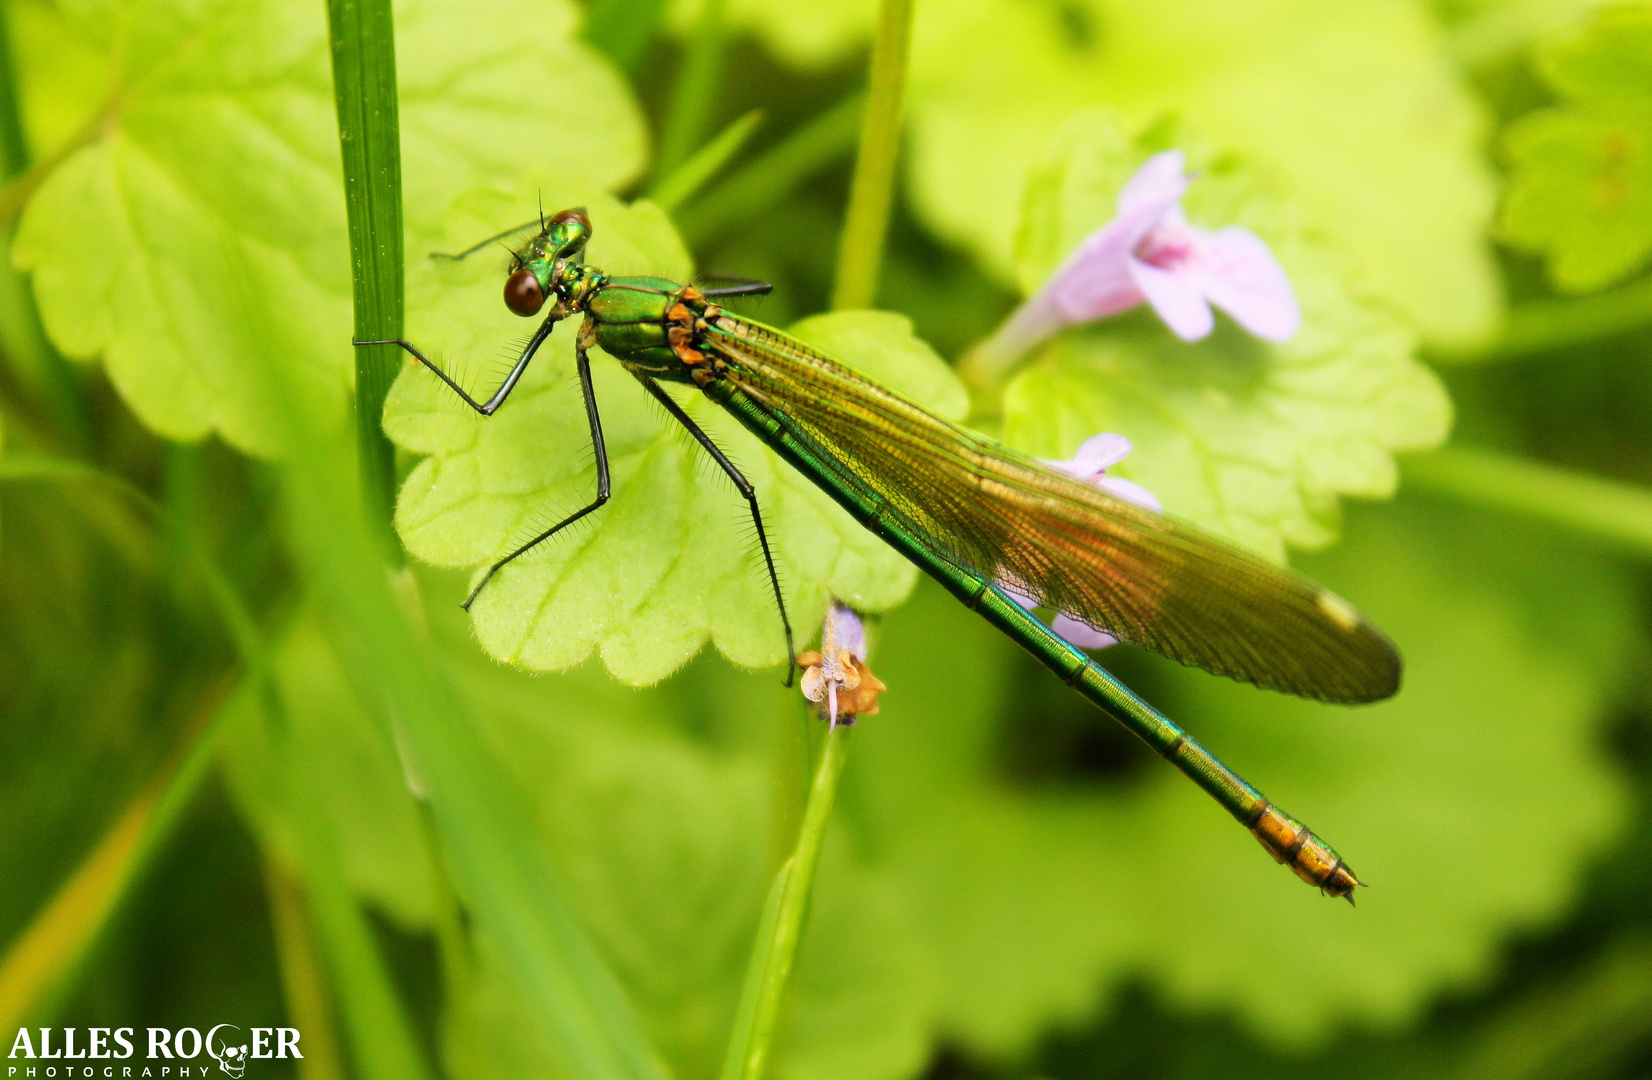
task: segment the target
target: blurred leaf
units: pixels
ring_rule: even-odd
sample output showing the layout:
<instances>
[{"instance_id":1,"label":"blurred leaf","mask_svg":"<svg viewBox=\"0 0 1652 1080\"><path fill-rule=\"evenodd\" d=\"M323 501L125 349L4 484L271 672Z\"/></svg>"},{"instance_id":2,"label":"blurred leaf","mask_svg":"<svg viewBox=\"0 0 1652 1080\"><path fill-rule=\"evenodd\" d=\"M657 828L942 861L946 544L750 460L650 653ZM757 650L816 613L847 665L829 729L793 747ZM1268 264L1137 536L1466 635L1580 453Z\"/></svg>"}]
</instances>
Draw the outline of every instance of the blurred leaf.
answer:
<instances>
[{"instance_id":1,"label":"blurred leaf","mask_svg":"<svg viewBox=\"0 0 1652 1080\"><path fill-rule=\"evenodd\" d=\"M278 448L276 414L257 369L281 364L316 409L336 411L350 380L348 259L324 17L320 7L218 0L185 10L167 4L67 5L87 42L121 53L120 82L97 140L75 153L45 180L24 213L14 253L20 267L32 270L43 319L55 344L68 356L104 356L112 380L146 424L170 438L193 440L215 429L240 448L266 454ZM522 165L523 147L553 147L556 162L601 184L623 182L641 163L641 123L620 80L572 37L574 14L567 2L488 0L483 8L409 2L398 12L404 165L410 221L444 206L454 191ZM554 101L577 87L584 93L581 109L523 108L523 101Z\"/></svg>"},{"instance_id":2,"label":"blurred leaf","mask_svg":"<svg viewBox=\"0 0 1652 1080\"><path fill-rule=\"evenodd\" d=\"M479 640L497 658L536 670L567 668L598 650L613 675L635 686L655 682L683 664L709 637L728 658L748 667L770 666L784 659L784 641L744 502L707 457L616 363L597 353L593 373L612 472L614 497L596 516L500 572L474 605ZM436 565L469 566L490 562L590 501L596 491L589 438L570 353L577 323L569 320L546 343L507 406L492 419L477 418L425 371L407 368L387 406L386 430L403 448L432 455L409 476L401 493L396 524L411 553ZM910 590L916 571L700 395L678 390L679 400L756 486L794 627L805 636L819 623L829 593L872 612L893 606ZM499 267L481 258L416 267L409 286L411 334L428 345L459 346L462 356L517 354L506 335L527 326L498 303ZM957 416L965 400L955 377L899 316L874 311L820 316L797 325L799 335L897 389ZM550 187L546 207L587 203L596 229L589 261L611 272L648 272L684 280L690 270L680 242L658 209L644 202L625 209L595 191ZM478 193L460 200L444 244L450 250L497 229L516 198ZM465 379L472 387L495 385L490 376Z\"/></svg>"},{"instance_id":3,"label":"blurred leaf","mask_svg":"<svg viewBox=\"0 0 1652 1080\"><path fill-rule=\"evenodd\" d=\"M257 694L244 695L237 701L234 721L219 742L218 751L229 788L265 846L288 868L304 867L293 801L295 790L321 804L323 820L334 822L339 861L352 889L408 927L428 925L432 917L433 872L415 806L395 749L361 704L313 616L293 627L274 660L274 676L283 706L278 718L268 717Z\"/></svg>"},{"instance_id":4,"label":"blurred leaf","mask_svg":"<svg viewBox=\"0 0 1652 1080\"><path fill-rule=\"evenodd\" d=\"M17 80L20 85L23 127L32 159L42 158L70 138L79 127L103 105L108 89L110 58L74 24L61 6L47 0L11 0L6 7Z\"/></svg>"},{"instance_id":5,"label":"blurred leaf","mask_svg":"<svg viewBox=\"0 0 1652 1080\"><path fill-rule=\"evenodd\" d=\"M1555 90L1572 101L1652 105L1652 8L1643 2L1620 2L1598 6L1583 27L1567 28L1551 38L1537 54L1537 67Z\"/></svg>"},{"instance_id":6,"label":"blurred leaf","mask_svg":"<svg viewBox=\"0 0 1652 1080\"><path fill-rule=\"evenodd\" d=\"M1011 0L958 0L918 8L912 84L912 191L918 210L934 229L1004 273L1014 238L1006 208L1016 205L1028 174L1063 121L1085 107L1104 103L1139 124L1172 110L1288 180L1306 225L1351 254L1361 283L1398 306L1429 339L1471 340L1488 334L1500 309L1499 287L1483 239L1493 202L1491 182L1480 156L1480 114L1444 55L1443 40L1422 0L1306 5L1274 0L1234 3L1217 0L1082 0L1039 6Z\"/></svg>"},{"instance_id":7,"label":"blurred leaf","mask_svg":"<svg viewBox=\"0 0 1652 1080\"><path fill-rule=\"evenodd\" d=\"M1386 307L1350 294L1326 253L1312 244L1242 166L1225 157L1194 163L1198 176L1184 201L1191 222L1210 228L1242 223L1264 238L1289 274L1304 316L1303 328L1288 342L1275 344L1252 338L1223 317L1215 335L1191 344L1176 338L1148 311L1078 329L1057 338L1005 391L1005 436L1011 443L1048 458L1067 459L1081 442L1100 431L1119 431L1137 446L1119 470L1157 495L1168 511L1280 559L1286 546L1317 547L1335 537L1338 495L1390 496L1398 479L1391 451L1435 445L1446 436L1450 404L1436 378L1412 357L1413 341ZM1092 114L1067 126L1029 188L1020 255L1023 281L1033 288L1093 230L1111 218L1118 189L1155 147L1131 144L1103 114Z\"/></svg>"},{"instance_id":8,"label":"blurred leaf","mask_svg":"<svg viewBox=\"0 0 1652 1080\"><path fill-rule=\"evenodd\" d=\"M459 680L514 778L534 801L537 826L569 880L584 920L637 1005L651 1036L679 1076L716 1075L772 867L767 860L773 788L768 772L769 744L778 726L803 723L796 698L769 675L749 675L705 660L656 689L638 692L620 687L593 665L554 679L532 679L477 659L458 664ZM866 874L840 833L830 838L780 1037L774 1076L799 1080L896 1078L911 1075L927 1054L927 968L887 882ZM549 1055L546 1046L498 975L498 956L482 953L470 992L450 997L446 1057L456 1077L541 1074ZM706 722L726 733L708 744L702 731Z\"/></svg>"},{"instance_id":9,"label":"blurred leaf","mask_svg":"<svg viewBox=\"0 0 1652 1080\"><path fill-rule=\"evenodd\" d=\"M801 67L818 67L841 59L844 55L865 42L877 13L877 0L832 0L804 5L775 3L770 0L724 0L724 18L728 26L758 32L783 60ZM681 37L694 33L702 10L710 0L674 0L668 10L669 26Z\"/></svg>"},{"instance_id":10,"label":"blurred leaf","mask_svg":"<svg viewBox=\"0 0 1652 1080\"><path fill-rule=\"evenodd\" d=\"M1569 104L1532 114L1509 128L1504 144L1514 167L1502 213L1503 229L1513 244L1548 256L1550 277L1560 290L1588 292L1615 283L1642 265L1652 248L1652 121L1652 6L1616 3L1598 10L1583 29L1570 29L1549 40L1538 52L1538 68L1546 80Z\"/></svg>"},{"instance_id":11,"label":"blurred leaf","mask_svg":"<svg viewBox=\"0 0 1652 1080\"><path fill-rule=\"evenodd\" d=\"M845 783L844 810L913 905L911 923L940 973L936 1026L981 1052L1013 1052L1051 1024L1070 1024L1097 1009L1106 989L1142 972L1182 1010L1229 1012L1269 1039L1299 1046L1322 1039L1344 1023L1394 1026L1416 1017L1438 993L1486 980L1509 933L1552 921L1572 899L1581 867L1620 833L1626 807L1624 779L1603 760L1596 728L1621 679L1637 626L1618 572L1576 550L1550 548L1544 534L1436 508L1401 505L1361 511L1343 544L1311 567L1393 633L1409 656L1406 686L1395 700L1353 712L1271 694L1169 665L1107 655L1162 686L1161 704L1266 793L1335 843L1371 886L1356 911L1324 900L1272 863L1199 791L1157 761L1131 783L1027 787L1001 770L1002 744L1028 722L1029 692L1006 679L1014 648L933 588L886 620L879 673L890 686L883 714L859 733L853 782Z\"/></svg>"},{"instance_id":12,"label":"blurred leaf","mask_svg":"<svg viewBox=\"0 0 1652 1080\"><path fill-rule=\"evenodd\" d=\"M1482 158L1482 112L1450 60L1446 37L1427 0L1308 4L1285 0L1079 0L1039 3L1022 0L938 0L917 7L910 86L911 192L919 214L938 234L974 253L993 273L1008 278L1014 235L1008 208L1017 204L1029 169L1063 121L1082 108L1104 104L1141 123L1172 110L1290 179L1308 225L1356 257L1355 269L1377 294L1397 305L1432 342L1470 342L1489 335L1501 310L1501 288L1483 238L1494 204L1493 181ZM870 0L831 0L805 5L729 0L729 21L754 30L782 58L804 67L826 63L866 40L877 6ZM685 34L700 0L679 0L672 25Z\"/></svg>"}]
</instances>

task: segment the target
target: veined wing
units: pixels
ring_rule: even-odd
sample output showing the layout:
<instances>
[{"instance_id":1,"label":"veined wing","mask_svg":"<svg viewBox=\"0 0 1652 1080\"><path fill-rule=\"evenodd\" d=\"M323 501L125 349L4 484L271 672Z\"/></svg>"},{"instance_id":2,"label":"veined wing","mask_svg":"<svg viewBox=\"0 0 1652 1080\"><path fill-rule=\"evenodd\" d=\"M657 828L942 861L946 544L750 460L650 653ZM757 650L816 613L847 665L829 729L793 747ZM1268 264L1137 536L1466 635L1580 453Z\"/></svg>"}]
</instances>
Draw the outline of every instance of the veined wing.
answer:
<instances>
[{"instance_id":1,"label":"veined wing","mask_svg":"<svg viewBox=\"0 0 1652 1080\"><path fill-rule=\"evenodd\" d=\"M1400 659L1391 642L1345 601L1300 574L1278 567L1178 520L1145 510L944 419L773 329L725 314L712 321L706 342L729 362L728 378L834 465L838 481L875 494L940 556L1017 587L1057 610L1177 661L1268 688L1331 702L1352 703L1385 699L1399 688Z\"/></svg>"}]
</instances>

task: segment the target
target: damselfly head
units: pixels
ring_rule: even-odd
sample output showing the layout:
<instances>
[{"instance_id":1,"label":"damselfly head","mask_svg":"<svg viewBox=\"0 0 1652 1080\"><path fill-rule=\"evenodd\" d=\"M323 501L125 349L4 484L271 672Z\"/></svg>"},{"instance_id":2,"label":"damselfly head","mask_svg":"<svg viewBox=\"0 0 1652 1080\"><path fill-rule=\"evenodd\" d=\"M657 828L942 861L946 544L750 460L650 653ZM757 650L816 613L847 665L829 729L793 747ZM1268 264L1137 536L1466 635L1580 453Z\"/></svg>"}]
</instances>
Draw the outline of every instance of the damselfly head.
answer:
<instances>
[{"instance_id":1,"label":"damselfly head","mask_svg":"<svg viewBox=\"0 0 1652 1080\"><path fill-rule=\"evenodd\" d=\"M592 232L591 224L583 208L572 208L554 215L543 227L515 256L513 269L505 284L504 295L506 306L515 314L525 317L533 316L540 311L548 295L558 292L573 260L581 253Z\"/></svg>"}]
</instances>

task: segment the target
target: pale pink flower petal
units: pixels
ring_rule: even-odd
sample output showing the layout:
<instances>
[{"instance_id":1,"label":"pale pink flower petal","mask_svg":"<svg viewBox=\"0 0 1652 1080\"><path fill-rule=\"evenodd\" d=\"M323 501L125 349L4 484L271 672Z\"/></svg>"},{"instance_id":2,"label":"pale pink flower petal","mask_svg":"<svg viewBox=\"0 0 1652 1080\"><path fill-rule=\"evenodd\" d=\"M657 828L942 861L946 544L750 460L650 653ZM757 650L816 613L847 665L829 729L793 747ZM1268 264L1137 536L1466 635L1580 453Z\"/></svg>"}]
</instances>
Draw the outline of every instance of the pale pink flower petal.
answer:
<instances>
[{"instance_id":1,"label":"pale pink flower petal","mask_svg":"<svg viewBox=\"0 0 1652 1080\"><path fill-rule=\"evenodd\" d=\"M1116 202L1117 211L1121 217L1142 206L1164 204L1173 205L1180 200L1191 180L1186 174L1184 152L1177 150L1169 150L1158 153L1147 160L1121 189Z\"/></svg>"},{"instance_id":2,"label":"pale pink flower petal","mask_svg":"<svg viewBox=\"0 0 1652 1080\"><path fill-rule=\"evenodd\" d=\"M1086 440L1070 460L1042 459L1043 463L1053 469L1095 484L1114 496L1134 503L1156 512L1162 512L1158 500L1143 487L1123 478L1105 475L1107 468L1123 460L1134 449L1130 439L1115 433L1101 433ZM1049 625L1052 631L1078 648L1096 650L1118 643L1115 637L1070 615L1058 613ZM995 581L1000 590L1025 609L1031 611L1040 604L1018 584L1004 576Z\"/></svg>"},{"instance_id":3,"label":"pale pink flower petal","mask_svg":"<svg viewBox=\"0 0 1652 1080\"><path fill-rule=\"evenodd\" d=\"M1299 328L1301 316L1288 279L1264 242L1246 229L1234 225L1212 234L1188 224L1178 203L1190 182L1181 151L1164 151L1145 162L1119 192L1116 217L1088 236L1051 276L980 349L984 356L1015 358L1065 327L1114 315L1148 301L1173 332L1187 341L1206 337L1215 326L1210 304L1220 307L1249 332L1269 340L1286 340Z\"/></svg>"},{"instance_id":4,"label":"pale pink flower petal","mask_svg":"<svg viewBox=\"0 0 1652 1080\"><path fill-rule=\"evenodd\" d=\"M1058 615L1051 622L1050 627L1053 632L1076 647L1089 650L1098 650L1108 648L1117 643L1118 639L1104 631L1098 630L1083 622L1065 615Z\"/></svg>"},{"instance_id":5,"label":"pale pink flower petal","mask_svg":"<svg viewBox=\"0 0 1652 1080\"><path fill-rule=\"evenodd\" d=\"M1129 309L1142 302L1142 295L1129 270L1131 255L1167 211L1174 208L1179 195L1162 194L1155 199L1145 200L1088 237L1051 278L1040 294L1046 294L1067 325L1100 319Z\"/></svg>"},{"instance_id":6,"label":"pale pink flower petal","mask_svg":"<svg viewBox=\"0 0 1652 1080\"><path fill-rule=\"evenodd\" d=\"M1073 458L1069 460L1041 459L1043 464L1081 479L1092 479L1104 473L1105 469L1122 461L1134 449L1131 440L1119 434L1109 432L1093 436L1080 445Z\"/></svg>"},{"instance_id":7,"label":"pale pink flower petal","mask_svg":"<svg viewBox=\"0 0 1652 1080\"><path fill-rule=\"evenodd\" d=\"M1208 238L1201 258L1188 271L1210 302L1224 310L1253 335L1269 340L1280 341L1289 339L1300 327L1301 315L1287 276L1265 243L1244 227L1230 226Z\"/></svg>"},{"instance_id":8,"label":"pale pink flower petal","mask_svg":"<svg viewBox=\"0 0 1652 1080\"><path fill-rule=\"evenodd\" d=\"M1202 291L1196 281L1186 273L1161 269L1133 258L1127 262L1133 280L1165 324L1179 337L1187 341L1199 340L1209 335L1214 326L1214 317Z\"/></svg>"},{"instance_id":9,"label":"pale pink flower petal","mask_svg":"<svg viewBox=\"0 0 1652 1080\"><path fill-rule=\"evenodd\" d=\"M1162 506L1157 498L1145 488L1130 480L1120 477L1105 476L1096 481L1097 485L1117 497L1158 513L1162 513Z\"/></svg>"}]
</instances>

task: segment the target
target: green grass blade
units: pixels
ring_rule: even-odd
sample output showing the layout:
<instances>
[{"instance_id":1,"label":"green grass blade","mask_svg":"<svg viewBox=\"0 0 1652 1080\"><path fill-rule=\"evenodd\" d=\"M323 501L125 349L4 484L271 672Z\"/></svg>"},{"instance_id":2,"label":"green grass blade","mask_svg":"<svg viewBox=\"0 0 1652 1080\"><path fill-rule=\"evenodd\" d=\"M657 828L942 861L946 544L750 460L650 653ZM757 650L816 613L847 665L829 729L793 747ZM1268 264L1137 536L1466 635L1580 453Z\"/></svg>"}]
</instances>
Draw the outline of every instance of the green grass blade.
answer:
<instances>
[{"instance_id":1,"label":"green grass blade","mask_svg":"<svg viewBox=\"0 0 1652 1080\"><path fill-rule=\"evenodd\" d=\"M745 166L694 202L691 213L683 214L680 226L690 244L702 243L729 226L763 212L809 176L848 153L854 144L865 97L857 93L828 109Z\"/></svg>"},{"instance_id":2,"label":"green grass blade","mask_svg":"<svg viewBox=\"0 0 1652 1080\"><path fill-rule=\"evenodd\" d=\"M627 998L578 925L554 867L532 827L532 816L521 794L502 780L505 771L484 744L477 724L464 714L436 669L435 661L403 614L357 499L347 457L338 452L337 439L298 408L289 407L295 456L285 473L294 549L324 607L332 640L358 693L405 750L424 787L446 868L475 932L504 958L507 974L561 1048L572 1076L656 1080L664 1074Z\"/></svg>"},{"instance_id":3,"label":"green grass blade","mask_svg":"<svg viewBox=\"0 0 1652 1080\"><path fill-rule=\"evenodd\" d=\"M475 929L506 957L508 973L562 1048L574 1076L654 1078L664 1075L627 999L578 926L520 795L501 782L502 770L451 695L391 591L382 554L389 531L393 477L380 429L383 396L401 358L387 346L378 367L376 349L362 350L357 406L366 506L351 494L356 482L335 451L333 434L300 405L300 390L291 383L274 387L295 452L285 473L294 548L325 608L336 648L360 694L402 746L422 778L448 873ZM331 0L329 6L350 228L357 337L400 337L403 312L403 264L393 48L389 0Z\"/></svg>"},{"instance_id":4,"label":"green grass blade","mask_svg":"<svg viewBox=\"0 0 1652 1080\"><path fill-rule=\"evenodd\" d=\"M76 974L101 937L121 903L161 851L210 769L214 739L227 710L222 694L212 695L206 717L192 726L192 736L159 775L131 801L63 885L11 944L0 963L0 1023L11 1030L31 1020L53 1016L74 984Z\"/></svg>"},{"instance_id":5,"label":"green grass blade","mask_svg":"<svg viewBox=\"0 0 1652 1080\"><path fill-rule=\"evenodd\" d=\"M850 727L840 725L828 733L814 777L794 852L779 869L766 901L722 1073L722 1080L760 1080L768 1066L780 1008L802 936L820 853L846 754Z\"/></svg>"},{"instance_id":6,"label":"green grass blade","mask_svg":"<svg viewBox=\"0 0 1652 1080\"><path fill-rule=\"evenodd\" d=\"M337 1009L346 1026L357 1073L365 1080L428 1080L433 1075L422 1054L370 926L350 888L336 834L337 823L326 821L317 793L306 790L302 772L291 773L298 781L285 800L293 813L294 832L303 864L300 871L304 897L320 938L321 948L337 989Z\"/></svg>"},{"instance_id":7,"label":"green grass blade","mask_svg":"<svg viewBox=\"0 0 1652 1080\"><path fill-rule=\"evenodd\" d=\"M744 145L763 118L762 109L753 109L736 120L666 177L650 191L648 197L667 211L674 210L703 187Z\"/></svg>"},{"instance_id":8,"label":"green grass blade","mask_svg":"<svg viewBox=\"0 0 1652 1080\"><path fill-rule=\"evenodd\" d=\"M304 1055L299 1064L299 1080L345 1080L346 1075L334 1023L334 1005L323 972L307 906L298 882L266 854L265 867L266 894L270 907L284 998L291 1023L302 1031Z\"/></svg>"},{"instance_id":9,"label":"green grass blade","mask_svg":"<svg viewBox=\"0 0 1652 1080\"><path fill-rule=\"evenodd\" d=\"M726 45L725 16L726 0L704 0L701 12L687 46L687 53L673 89L669 111L662 133L654 172L656 176L667 176L687 159L693 147L700 143L709 125L720 85Z\"/></svg>"},{"instance_id":10,"label":"green grass blade","mask_svg":"<svg viewBox=\"0 0 1652 1080\"><path fill-rule=\"evenodd\" d=\"M1484 449L1458 446L1404 459L1404 479L1422 489L1574 530L1582 535L1642 557L1652 556L1652 490Z\"/></svg>"},{"instance_id":11,"label":"green grass blade","mask_svg":"<svg viewBox=\"0 0 1652 1080\"><path fill-rule=\"evenodd\" d=\"M913 0L882 0L872 58L869 94L839 256L832 305L837 310L873 307L893 194L902 123L902 104L910 44Z\"/></svg>"},{"instance_id":12,"label":"green grass blade","mask_svg":"<svg viewBox=\"0 0 1652 1080\"><path fill-rule=\"evenodd\" d=\"M355 336L358 340L384 340L402 337L404 309L404 265L398 107L391 0L329 0L328 7L335 93L343 166L354 294ZM382 431L383 405L403 359L397 347L382 344L356 350L356 404L357 450L362 488L378 537L392 561L400 561L400 548L391 525L395 499L394 448Z\"/></svg>"}]
</instances>

